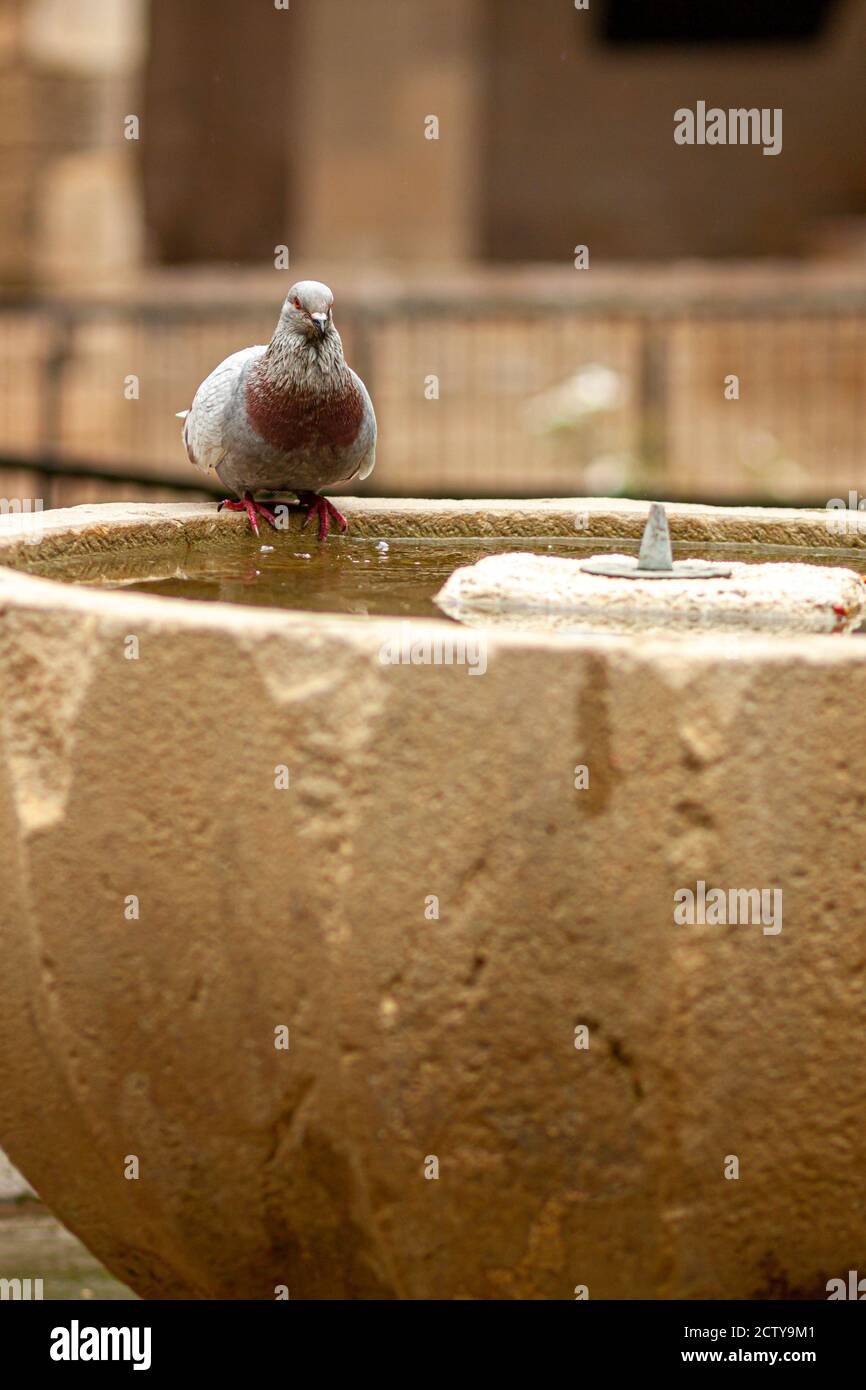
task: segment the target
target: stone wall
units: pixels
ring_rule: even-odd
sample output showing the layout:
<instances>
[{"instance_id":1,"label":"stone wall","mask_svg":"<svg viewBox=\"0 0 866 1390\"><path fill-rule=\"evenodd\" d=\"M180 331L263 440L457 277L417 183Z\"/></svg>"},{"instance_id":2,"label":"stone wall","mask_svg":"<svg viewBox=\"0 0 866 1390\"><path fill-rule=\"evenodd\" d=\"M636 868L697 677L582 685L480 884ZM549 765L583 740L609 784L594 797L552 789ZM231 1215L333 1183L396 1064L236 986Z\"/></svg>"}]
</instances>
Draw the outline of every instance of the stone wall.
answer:
<instances>
[{"instance_id":1,"label":"stone wall","mask_svg":"<svg viewBox=\"0 0 866 1390\"><path fill-rule=\"evenodd\" d=\"M560 0L488 0L485 129L490 133L481 174L484 183L482 252L500 259L567 259L575 243L587 243L599 260L804 254L827 242L827 222L847 214L866 215L862 151L862 56L866 39L866 5L857 0L836 6L815 43L793 44L610 47L600 38L598 21L604 0L593 0L584 12ZM700 100L710 106L783 108L783 152L766 158L758 147L686 147L673 142L673 113Z\"/></svg>"},{"instance_id":2,"label":"stone wall","mask_svg":"<svg viewBox=\"0 0 866 1390\"><path fill-rule=\"evenodd\" d=\"M445 0L441 3L337 0L240 9L229 0L173 4L168 0L9 0L0 23L0 140L3 146L0 281L10 285L76 284L128 274L148 256L156 262L233 261L265 265L280 242L295 256L448 265L484 258L569 262L575 243L587 243L597 259L798 254L819 248L862 250L866 200L859 143L860 56L866 36L866 6L858 0L837 7L818 41L797 45L612 48L600 39L597 15L553 0ZM783 108L783 154L765 159L758 148L686 148L673 143L673 111L697 102ZM140 117L140 140L124 138L124 120ZM429 117L438 120L437 139L427 139Z\"/></svg>"},{"instance_id":3,"label":"stone wall","mask_svg":"<svg viewBox=\"0 0 866 1390\"><path fill-rule=\"evenodd\" d=\"M147 0L19 0L7 5L0 30L0 133L3 195L0 205L0 283L22 287L95 282L141 265L143 255L143 220L135 140L124 138L124 120L137 112L138 78L145 53Z\"/></svg>"}]
</instances>

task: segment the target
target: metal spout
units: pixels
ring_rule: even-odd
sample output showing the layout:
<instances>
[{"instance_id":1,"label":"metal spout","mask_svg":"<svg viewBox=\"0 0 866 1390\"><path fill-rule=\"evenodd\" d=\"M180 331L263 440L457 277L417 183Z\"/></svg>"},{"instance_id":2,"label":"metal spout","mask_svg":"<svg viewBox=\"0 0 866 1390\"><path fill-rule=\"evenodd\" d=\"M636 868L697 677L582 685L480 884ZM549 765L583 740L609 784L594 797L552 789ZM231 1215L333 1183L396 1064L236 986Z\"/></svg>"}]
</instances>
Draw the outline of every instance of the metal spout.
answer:
<instances>
[{"instance_id":1,"label":"metal spout","mask_svg":"<svg viewBox=\"0 0 866 1390\"><path fill-rule=\"evenodd\" d=\"M638 569L655 571L664 570L670 571L673 567L672 549L668 524L664 507L661 503L655 502L651 504L649 516L643 534L638 557Z\"/></svg>"}]
</instances>

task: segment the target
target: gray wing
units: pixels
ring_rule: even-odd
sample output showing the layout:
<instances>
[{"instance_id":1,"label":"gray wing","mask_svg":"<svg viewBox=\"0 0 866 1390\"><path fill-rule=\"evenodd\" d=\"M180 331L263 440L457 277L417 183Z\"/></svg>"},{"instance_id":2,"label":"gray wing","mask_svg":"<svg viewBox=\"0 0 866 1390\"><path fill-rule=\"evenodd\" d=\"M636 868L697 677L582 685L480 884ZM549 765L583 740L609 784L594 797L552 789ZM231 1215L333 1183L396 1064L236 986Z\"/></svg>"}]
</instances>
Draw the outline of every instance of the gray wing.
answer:
<instances>
[{"instance_id":1,"label":"gray wing","mask_svg":"<svg viewBox=\"0 0 866 1390\"><path fill-rule=\"evenodd\" d=\"M363 457L355 477L360 481L368 477L374 469L377 437L377 423L371 398L364 383L356 373L352 372L353 377L360 391L365 404L365 428L369 433L370 441L368 450Z\"/></svg>"},{"instance_id":2,"label":"gray wing","mask_svg":"<svg viewBox=\"0 0 866 1390\"><path fill-rule=\"evenodd\" d=\"M258 345L237 351L222 361L201 384L196 392L190 409L184 419L183 440L189 460L198 470L212 476L224 458L223 431L223 416L241 373L247 364L259 357L266 351L266 346Z\"/></svg>"}]
</instances>

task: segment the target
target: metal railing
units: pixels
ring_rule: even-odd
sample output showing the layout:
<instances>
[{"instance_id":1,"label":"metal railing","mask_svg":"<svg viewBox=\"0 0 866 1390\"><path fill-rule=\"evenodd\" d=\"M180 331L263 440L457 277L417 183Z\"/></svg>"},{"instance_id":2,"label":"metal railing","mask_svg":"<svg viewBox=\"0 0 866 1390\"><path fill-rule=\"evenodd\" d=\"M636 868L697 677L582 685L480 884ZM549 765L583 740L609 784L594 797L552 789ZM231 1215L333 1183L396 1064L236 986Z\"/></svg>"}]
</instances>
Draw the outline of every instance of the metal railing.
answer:
<instances>
[{"instance_id":1,"label":"metal railing","mask_svg":"<svg viewBox=\"0 0 866 1390\"><path fill-rule=\"evenodd\" d=\"M597 493L821 503L844 488L866 490L866 294L837 292L799 296L770 292L748 297L595 296L579 303L511 296L478 299L401 297L381 305L343 307L339 323L349 359L371 388L381 428L377 467L364 491L391 495L576 495ZM210 487L186 463L175 413L189 404L196 385L221 358L245 343L268 340L274 318L273 299L252 303L40 302L0 306L0 472L36 473L50 491L56 478L102 484L207 494Z\"/></svg>"}]
</instances>

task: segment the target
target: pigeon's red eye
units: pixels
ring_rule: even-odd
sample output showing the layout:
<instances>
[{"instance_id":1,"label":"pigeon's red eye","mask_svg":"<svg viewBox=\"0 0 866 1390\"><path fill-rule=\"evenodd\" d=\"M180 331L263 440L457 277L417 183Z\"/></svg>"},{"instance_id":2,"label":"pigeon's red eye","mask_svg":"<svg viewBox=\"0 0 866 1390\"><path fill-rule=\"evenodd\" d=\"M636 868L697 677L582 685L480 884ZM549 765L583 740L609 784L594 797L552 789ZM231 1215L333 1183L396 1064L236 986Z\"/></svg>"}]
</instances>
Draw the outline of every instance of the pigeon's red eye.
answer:
<instances>
[{"instance_id":1,"label":"pigeon's red eye","mask_svg":"<svg viewBox=\"0 0 866 1390\"><path fill-rule=\"evenodd\" d=\"M295 297L293 300L293 304L296 309L301 309L301 302L299 298Z\"/></svg>"}]
</instances>

